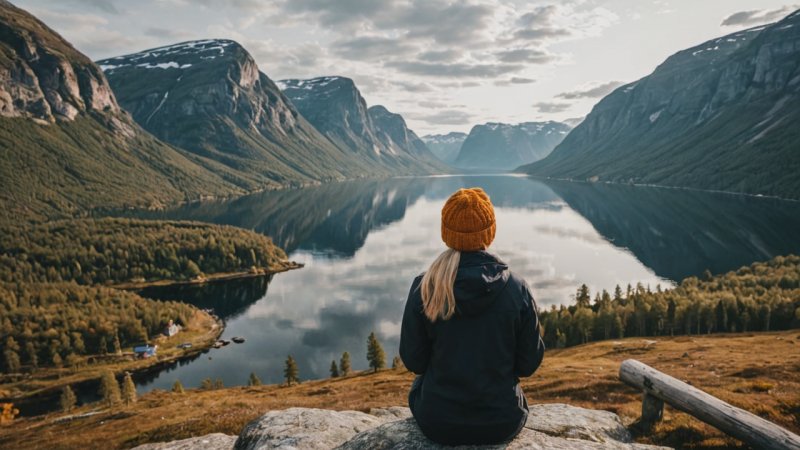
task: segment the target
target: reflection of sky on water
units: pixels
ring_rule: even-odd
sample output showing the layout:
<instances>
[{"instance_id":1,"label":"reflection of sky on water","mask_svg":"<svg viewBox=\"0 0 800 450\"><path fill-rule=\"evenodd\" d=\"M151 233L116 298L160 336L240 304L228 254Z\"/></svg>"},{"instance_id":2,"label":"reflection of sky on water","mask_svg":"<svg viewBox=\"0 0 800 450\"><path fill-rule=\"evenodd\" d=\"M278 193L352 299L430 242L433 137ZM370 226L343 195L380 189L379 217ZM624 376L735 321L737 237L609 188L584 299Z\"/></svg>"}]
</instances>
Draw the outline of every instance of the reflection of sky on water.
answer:
<instances>
[{"instance_id":1,"label":"reflection of sky on water","mask_svg":"<svg viewBox=\"0 0 800 450\"><path fill-rule=\"evenodd\" d=\"M274 276L268 294L228 321L224 337L245 336L248 342L241 345L232 344L203 356L191 364L163 372L143 389L157 387L167 389L179 378L186 386L197 386L206 377L223 379L227 385L245 384L250 372L255 372L266 382L280 381L286 354L297 358L302 379L327 377L331 360L339 358L344 350L351 353L354 369L366 369L366 338L373 329L385 347L388 363L397 352L402 311L411 281L445 248L439 234L440 209L446 196L459 187L481 185L496 199L497 235L491 249L529 282L541 307L568 302L579 283L586 283L593 288L613 288L616 283L666 283L638 261L630 252L614 247L595 231L589 222L571 209L543 185L524 178L506 177L477 178L455 177L425 181L427 192L408 203L400 219L371 230L359 248L355 249L350 257L335 257L325 251L305 250L302 244L290 255L293 260L307 264L305 268ZM385 204L405 200L392 191L374 202ZM334 235L345 230L325 232Z\"/></svg>"}]
</instances>

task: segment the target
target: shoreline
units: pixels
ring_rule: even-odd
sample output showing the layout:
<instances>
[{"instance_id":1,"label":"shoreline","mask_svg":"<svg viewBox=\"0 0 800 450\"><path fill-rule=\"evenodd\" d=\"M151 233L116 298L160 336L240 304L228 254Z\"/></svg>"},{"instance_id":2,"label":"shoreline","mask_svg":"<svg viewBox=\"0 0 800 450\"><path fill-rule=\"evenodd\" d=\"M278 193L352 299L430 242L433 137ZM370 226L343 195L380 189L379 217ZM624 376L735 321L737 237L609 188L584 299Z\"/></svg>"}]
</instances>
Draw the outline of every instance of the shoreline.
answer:
<instances>
[{"instance_id":1,"label":"shoreline","mask_svg":"<svg viewBox=\"0 0 800 450\"><path fill-rule=\"evenodd\" d=\"M202 285L211 283L258 277L267 276L303 268L304 264L291 261L285 261L281 267L271 269L267 268L261 268L254 272L250 271L232 272L221 272L190 280L160 280L137 282L129 282L110 285L107 287L123 290L137 290L154 287L168 287L177 286Z\"/></svg>"},{"instance_id":2,"label":"shoreline","mask_svg":"<svg viewBox=\"0 0 800 450\"><path fill-rule=\"evenodd\" d=\"M179 349L175 346L164 345L164 354L146 359L129 359L108 364L88 365L79 370L74 372L66 368L58 369L48 368L45 374L40 373L38 380L33 373L28 376L10 384L20 383L24 385L34 382L41 382L42 386L12 395L0 397L0 402L23 403L33 401L38 397L43 397L55 395L65 386L73 386L99 380L104 371L111 370L117 378L122 373L128 372L134 374L151 370L155 367L193 357L210 349L223 333L225 328L224 321L216 316L198 309L197 313L206 315L212 324L205 328L201 334L189 338L175 339L192 343L192 347L188 349ZM34 417L54 412L50 412L34 414L23 416ZM131 356L124 354L118 358L125 358ZM94 357L99 355L90 355Z\"/></svg>"}]
</instances>

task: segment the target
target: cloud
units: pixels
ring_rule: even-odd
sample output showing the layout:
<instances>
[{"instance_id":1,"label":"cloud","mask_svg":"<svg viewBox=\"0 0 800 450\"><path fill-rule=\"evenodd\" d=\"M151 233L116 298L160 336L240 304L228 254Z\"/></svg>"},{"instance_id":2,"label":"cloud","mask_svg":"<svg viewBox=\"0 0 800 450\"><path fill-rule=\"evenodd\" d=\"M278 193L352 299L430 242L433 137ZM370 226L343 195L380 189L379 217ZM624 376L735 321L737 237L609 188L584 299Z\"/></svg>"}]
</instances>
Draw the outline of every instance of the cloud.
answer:
<instances>
[{"instance_id":1,"label":"cloud","mask_svg":"<svg viewBox=\"0 0 800 450\"><path fill-rule=\"evenodd\" d=\"M748 10L736 12L725 17L720 24L722 26L747 26L756 25L774 22L783 18L800 7L800 5L788 5L776 9Z\"/></svg>"},{"instance_id":2,"label":"cloud","mask_svg":"<svg viewBox=\"0 0 800 450\"><path fill-rule=\"evenodd\" d=\"M334 54L350 59L365 60L381 60L387 58L395 58L413 53L417 49L405 40L391 38L380 36L361 36L355 38L337 41L332 44L331 48Z\"/></svg>"},{"instance_id":3,"label":"cloud","mask_svg":"<svg viewBox=\"0 0 800 450\"><path fill-rule=\"evenodd\" d=\"M144 31L144 35L162 39L180 40L183 39L191 39L192 33L186 31L168 28L149 26Z\"/></svg>"},{"instance_id":4,"label":"cloud","mask_svg":"<svg viewBox=\"0 0 800 450\"><path fill-rule=\"evenodd\" d=\"M418 55L418 58L421 60L431 62L451 62L460 59L464 54L463 50L457 49L448 49L444 50L432 50L426 51Z\"/></svg>"},{"instance_id":5,"label":"cloud","mask_svg":"<svg viewBox=\"0 0 800 450\"><path fill-rule=\"evenodd\" d=\"M529 84L534 83L537 81L535 79L520 77L513 77L508 81L513 84Z\"/></svg>"},{"instance_id":6,"label":"cloud","mask_svg":"<svg viewBox=\"0 0 800 450\"><path fill-rule=\"evenodd\" d=\"M401 61L397 62L389 62L384 66L393 68L405 73L424 76L452 78L468 77L481 78L493 78L497 76L522 70L526 66L519 64L486 64L452 63L447 64L416 61Z\"/></svg>"},{"instance_id":7,"label":"cloud","mask_svg":"<svg viewBox=\"0 0 800 450\"><path fill-rule=\"evenodd\" d=\"M544 50L523 48L523 49L506 50L498 52L496 56L499 61L510 63L519 63L542 64L553 61L557 58Z\"/></svg>"},{"instance_id":8,"label":"cloud","mask_svg":"<svg viewBox=\"0 0 800 450\"><path fill-rule=\"evenodd\" d=\"M431 114L423 114L415 113L407 114L407 116L417 120L423 121L431 124L442 125L465 125L473 122L473 115L464 111L448 109L449 110L441 110Z\"/></svg>"},{"instance_id":9,"label":"cloud","mask_svg":"<svg viewBox=\"0 0 800 450\"><path fill-rule=\"evenodd\" d=\"M572 106L568 103L554 102L537 102L532 105L538 112L543 113L555 113L562 112L567 110Z\"/></svg>"},{"instance_id":10,"label":"cloud","mask_svg":"<svg viewBox=\"0 0 800 450\"><path fill-rule=\"evenodd\" d=\"M70 0L67 2L77 5L85 5L91 8L110 14L119 14L120 12L116 6L114 1L108 0Z\"/></svg>"},{"instance_id":11,"label":"cloud","mask_svg":"<svg viewBox=\"0 0 800 450\"><path fill-rule=\"evenodd\" d=\"M567 99L596 98L603 97L625 83L620 81L611 81L599 84L595 83L575 90L561 93L555 96L558 98Z\"/></svg>"}]
</instances>

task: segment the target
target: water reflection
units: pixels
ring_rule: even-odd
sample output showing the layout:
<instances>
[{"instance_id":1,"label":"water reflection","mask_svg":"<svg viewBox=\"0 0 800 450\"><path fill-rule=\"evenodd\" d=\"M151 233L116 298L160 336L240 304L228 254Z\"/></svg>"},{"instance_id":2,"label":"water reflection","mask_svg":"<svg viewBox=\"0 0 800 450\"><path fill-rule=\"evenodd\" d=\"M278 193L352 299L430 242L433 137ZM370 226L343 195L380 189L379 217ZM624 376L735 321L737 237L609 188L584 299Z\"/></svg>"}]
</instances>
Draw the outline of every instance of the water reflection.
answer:
<instances>
[{"instance_id":1,"label":"water reflection","mask_svg":"<svg viewBox=\"0 0 800 450\"><path fill-rule=\"evenodd\" d=\"M169 389L177 378L188 387L199 386L203 378L221 378L226 385L245 384L251 371L267 382L280 382L284 360L289 353L297 359L302 379L326 377L332 360L349 351L354 369L366 369L366 336L374 330L386 349L388 361L396 354L403 306L410 283L444 248L439 235L440 208L445 198L459 187L482 186L495 203L498 226L497 237L491 248L531 285L540 306L570 302L577 285L585 283L595 290L629 283L666 284L709 267L716 272L798 249L790 230L800 229L799 204L685 191L543 182L519 176L457 176L345 182L299 190L265 193L232 201L189 205L161 216L233 224L268 234L289 250L291 259L307 264L303 269L280 274L259 284L249 279L191 290L144 293L159 298L179 298L203 307L212 307L227 320L224 337L245 336L248 342L211 351L188 364L178 364L136 379L140 390Z\"/></svg>"},{"instance_id":2,"label":"water reflection","mask_svg":"<svg viewBox=\"0 0 800 450\"><path fill-rule=\"evenodd\" d=\"M662 277L677 280L709 270L713 273L723 273L757 261L767 260L779 255L800 252L800 203L773 199L685 190L597 184L588 184L548 181L548 186L573 209L589 220L597 231L616 246L629 248L639 260Z\"/></svg>"}]
</instances>

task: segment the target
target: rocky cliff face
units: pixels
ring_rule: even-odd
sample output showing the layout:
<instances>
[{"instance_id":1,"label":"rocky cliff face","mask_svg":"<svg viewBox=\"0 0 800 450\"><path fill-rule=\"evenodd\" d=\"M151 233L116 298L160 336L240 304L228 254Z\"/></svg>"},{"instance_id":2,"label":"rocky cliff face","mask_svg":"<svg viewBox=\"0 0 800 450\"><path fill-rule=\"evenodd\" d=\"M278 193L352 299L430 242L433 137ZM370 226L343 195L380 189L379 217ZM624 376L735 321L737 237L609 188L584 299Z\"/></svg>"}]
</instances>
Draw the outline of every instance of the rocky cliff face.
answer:
<instances>
[{"instance_id":1,"label":"rocky cliff face","mask_svg":"<svg viewBox=\"0 0 800 450\"><path fill-rule=\"evenodd\" d=\"M383 107L367 108L367 103L351 79L337 76L326 76L307 80L289 79L277 82L283 91L304 117L342 151L358 155L362 159L376 162L380 165L401 173L430 173L441 172L443 168L412 131L407 128L401 116L391 113Z\"/></svg>"},{"instance_id":2,"label":"rocky cliff face","mask_svg":"<svg viewBox=\"0 0 800 450\"><path fill-rule=\"evenodd\" d=\"M86 57L36 19L5 1L1 1L3 19L0 23L0 81L0 116L30 118L53 123L57 120L73 120L79 113L88 112L119 114L120 110L115 100L107 81L97 67Z\"/></svg>"},{"instance_id":3,"label":"rocky cliff face","mask_svg":"<svg viewBox=\"0 0 800 450\"><path fill-rule=\"evenodd\" d=\"M260 72L252 56L238 43L228 40L202 40L181 43L99 61L123 107L131 111L136 121L159 138L199 155L221 163L240 174L246 188L257 188L273 183L294 183L362 176L371 169L370 165L346 155L334 146L303 118L267 75Z\"/></svg>"},{"instance_id":4,"label":"rocky cliff face","mask_svg":"<svg viewBox=\"0 0 800 450\"><path fill-rule=\"evenodd\" d=\"M3 162L0 167L0 222L6 219L16 221L29 217L41 219L82 214L94 208L157 207L168 203L209 196L234 194L241 191L221 175L225 172L212 163L182 152L159 141L136 125L118 105L100 68L38 19L5 1L0 1L0 147L3 151Z\"/></svg>"},{"instance_id":5,"label":"rocky cliff face","mask_svg":"<svg viewBox=\"0 0 800 450\"><path fill-rule=\"evenodd\" d=\"M453 132L445 134L426 135L421 138L436 157L448 164L452 164L457 157L463 143L468 134L457 132Z\"/></svg>"},{"instance_id":6,"label":"rocky cliff face","mask_svg":"<svg viewBox=\"0 0 800 450\"><path fill-rule=\"evenodd\" d=\"M238 438L216 434L167 443L138 446L135 450L183 450L200 449L227 450L259 450L289 448L299 450L326 449L438 449L453 448L440 446L428 440L420 431L407 408L393 407L372 410L369 414L355 411L332 411L308 408L292 408L268 413L247 425ZM654 450L667 448L633 443L630 434L614 413L584 409L562 404L532 405L527 424L511 443L494 446L456 448L511 449L552 449L581 450L585 449Z\"/></svg>"},{"instance_id":7,"label":"rocky cliff face","mask_svg":"<svg viewBox=\"0 0 800 450\"><path fill-rule=\"evenodd\" d=\"M413 131L408 128L405 121L401 115L389 111L383 106L378 105L368 108L367 112L374 126L378 138L383 145L391 152L395 154L406 153L414 157L429 161L435 158L426 145Z\"/></svg>"},{"instance_id":8,"label":"rocky cliff face","mask_svg":"<svg viewBox=\"0 0 800 450\"><path fill-rule=\"evenodd\" d=\"M794 126L800 118L800 10L776 23L727 35L676 53L658 66L652 74L616 90L600 101L582 123L545 160L521 169L529 173L544 176L575 179L658 184L776 195L800 198L800 178L795 175L800 168L800 127Z\"/></svg>"},{"instance_id":9,"label":"rocky cliff face","mask_svg":"<svg viewBox=\"0 0 800 450\"><path fill-rule=\"evenodd\" d=\"M498 123L489 123L473 127L469 135L464 141L454 163L457 167L473 169L482 169L509 170L525 164L540 160L549 154L557 144L561 142L569 131L570 127L562 123L549 121L547 122L531 122L514 125Z\"/></svg>"}]
</instances>

